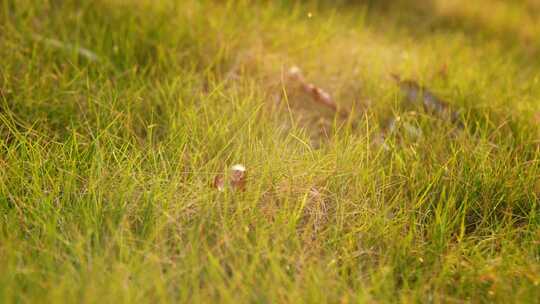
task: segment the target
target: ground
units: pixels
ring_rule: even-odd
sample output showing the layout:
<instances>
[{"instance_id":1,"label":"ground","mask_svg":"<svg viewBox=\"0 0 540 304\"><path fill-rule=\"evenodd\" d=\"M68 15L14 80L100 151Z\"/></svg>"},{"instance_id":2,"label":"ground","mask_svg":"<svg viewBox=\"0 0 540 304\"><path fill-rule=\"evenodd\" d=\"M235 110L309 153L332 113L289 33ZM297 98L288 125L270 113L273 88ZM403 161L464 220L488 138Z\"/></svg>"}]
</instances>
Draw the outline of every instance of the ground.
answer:
<instances>
[{"instance_id":1,"label":"ground","mask_svg":"<svg viewBox=\"0 0 540 304\"><path fill-rule=\"evenodd\" d=\"M459 302L540 303L540 149L540 69L540 6L537 1L453 0L340 1L80 0L0 0L0 302L89 303L191 302L250 303L314 303ZM421 85L446 103L456 120L428 111L413 100L406 101L410 93L390 75ZM242 187L229 182L231 165L242 164L246 169ZM337 110L322 104L316 93L326 92ZM290 73L301 70L303 85ZM220 178L224 187L215 188Z\"/></svg>"}]
</instances>

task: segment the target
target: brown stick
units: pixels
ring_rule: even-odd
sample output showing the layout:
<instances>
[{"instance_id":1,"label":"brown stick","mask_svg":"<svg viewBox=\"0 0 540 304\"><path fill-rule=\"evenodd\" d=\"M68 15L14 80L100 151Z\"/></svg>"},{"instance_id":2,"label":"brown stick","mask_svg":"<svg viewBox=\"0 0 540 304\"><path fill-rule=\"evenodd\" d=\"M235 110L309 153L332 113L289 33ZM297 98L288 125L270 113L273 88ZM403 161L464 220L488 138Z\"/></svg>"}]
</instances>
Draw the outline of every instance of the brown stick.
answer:
<instances>
[{"instance_id":1,"label":"brown stick","mask_svg":"<svg viewBox=\"0 0 540 304\"><path fill-rule=\"evenodd\" d=\"M337 113L345 117L349 115L349 112L343 109L339 109L337 105L329 93L311 83L307 82L302 74L301 70L298 67L294 66L289 69L288 74L289 78L299 83L303 91L310 96L317 103L331 109Z\"/></svg>"}]
</instances>

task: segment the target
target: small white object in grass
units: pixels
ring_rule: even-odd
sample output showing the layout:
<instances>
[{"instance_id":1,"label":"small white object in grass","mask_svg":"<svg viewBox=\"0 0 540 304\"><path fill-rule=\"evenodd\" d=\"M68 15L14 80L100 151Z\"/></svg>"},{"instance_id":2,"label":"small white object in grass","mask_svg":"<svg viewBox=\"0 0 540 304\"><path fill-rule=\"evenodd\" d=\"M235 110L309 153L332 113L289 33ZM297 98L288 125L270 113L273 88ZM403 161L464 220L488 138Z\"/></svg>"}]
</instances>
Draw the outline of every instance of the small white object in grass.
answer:
<instances>
[{"instance_id":1,"label":"small white object in grass","mask_svg":"<svg viewBox=\"0 0 540 304\"><path fill-rule=\"evenodd\" d=\"M308 12L308 18L312 18L313 16L314 15L310 12Z\"/></svg>"},{"instance_id":2,"label":"small white object in grass","mask_svg":"<svg viewBox=\"0 0 540 304\"><path fill-rule=\"evenodd\" d=\"M235 166L234 164L231 168L232 171L239 171L243 172L247 170L246 169L244 165L240 164L236 164Z\"/></svg>"},{"instance_id":3,"label":"small white object in grass","mask_svg":"<svg viewBox=\"0 0 540 304\"><path fill-rule=\"evenodd\" d=\"M302 78L302 74L301 69L297 66L293 66L289 69L288 73L290 78L297 80L301 80Z\"/></svg>"},{"instance_id":4,"label":"small white object in grass","mask_svg":"<svg viewBox=\"0 0 540 304\"><path fill-rule=\"evenodd\" d=\"M245 191L247 174L245 166L241 164L236 164L231 167L232 173L230 177L230 184L233 190Z\"/></svg>"}]
</instances>

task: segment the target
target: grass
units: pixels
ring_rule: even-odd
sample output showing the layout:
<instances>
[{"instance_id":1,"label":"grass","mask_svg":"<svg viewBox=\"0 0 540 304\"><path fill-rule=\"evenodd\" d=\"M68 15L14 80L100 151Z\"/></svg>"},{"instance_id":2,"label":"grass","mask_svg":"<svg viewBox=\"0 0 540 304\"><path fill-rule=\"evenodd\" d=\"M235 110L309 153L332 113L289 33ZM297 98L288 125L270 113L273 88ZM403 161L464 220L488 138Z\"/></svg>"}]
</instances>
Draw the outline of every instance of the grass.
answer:
<instances>
[{"instance_id":1,"label":"grass","mask_svg":"<svg viewBox=\"0 0 540 304\"><path fill-rule=\"evenodd\" d=\"M540 96L539 56L540 11L535 1L308 1L218 1L202 0L168 1L133 0L63 1L0 0L0 302L86 302L249 302L260 303L305 302L459 302L540 303L540 173L537 118ZM417 80L460 111L463 129L407 103L389 73ZM344 118L319 106L286 79L286 71L293 65L301 66L306 78L332 95L339 107L352 113ZM247 191L218 191L211 186L214 177L238 162L247 166ZM410 135L404 124L386 138L386 146L377 145L377 136L392 116L418 132ZM83 48L98 56L98 61L78 51Z\"/></svg>"}]
</instances>

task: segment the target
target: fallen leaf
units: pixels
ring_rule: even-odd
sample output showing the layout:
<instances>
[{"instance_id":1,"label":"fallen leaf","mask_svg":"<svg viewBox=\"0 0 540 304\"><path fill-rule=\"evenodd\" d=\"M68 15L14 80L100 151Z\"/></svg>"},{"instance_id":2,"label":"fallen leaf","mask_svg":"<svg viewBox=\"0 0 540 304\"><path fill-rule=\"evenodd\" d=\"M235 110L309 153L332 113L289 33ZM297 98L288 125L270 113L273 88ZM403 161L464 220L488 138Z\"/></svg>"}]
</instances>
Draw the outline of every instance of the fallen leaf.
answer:
<instances>
[{"instance_id":1,"label":"fallen leaf","mask_svg":"<svg viewBox=\"0 0 540 304\"><path fill-rule=\"evenodd\" d=\"M220 174L216 175L213 181L213 187L217 189L218 191L223 192L225 188L224 178L223 174Z\"/></svg>"},{"instance_id":2,"label":"fallen leaf","mask_svg":"<svg viewBox=\"0 0 540 304\"><path fill-rule=\"evenodd\" d=\"M247 174L245 166L241 164L236 164L231 167L231 171L232 171L230 179L230 183L232 188L236 190L243 191L245 191L247 176Z\"/></svg>"},{"instance_id":3,"label":"fallen leaf","mask_svg":"<svg viewBox=\"0 0 540 304\"><path fill-rule=\"evenodd\" d=\"M301 68L294 66L289 69L288 74L289 79L297 82L305 93L311 97L315 102L331 109L344 117L349 115L348 111L342 109L340 110L335 102L329 93L311 83L307 82L302 73Z\"/></svg>"},{"instance_id":4,"label":"fallen leaf","mask_svg":"<svg viewBox=\"0 0 540 304\"><path fill-rule=\"evenodd\" d=\"M445 101L436 96L436 95L426 88L422 86L413 80L403 79L398 74L391 74L392 78L397 82L401 90L405 95L407 100L412 103L415 103L421 101L424 108L429 112L445 117L449 117L452 122L457 122L461 125L459 121L459 113L451 110L449 104Z\"/></svg>"}]
</instances>

